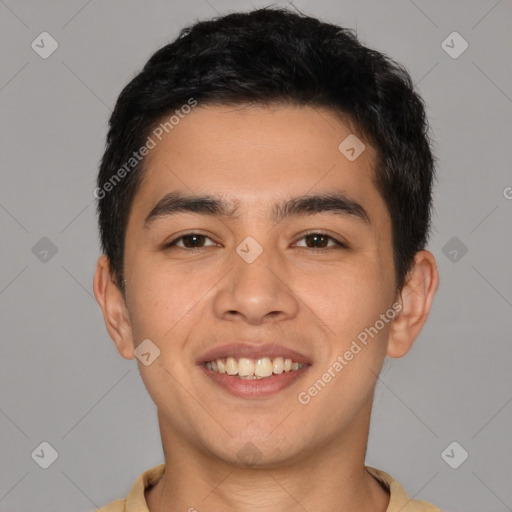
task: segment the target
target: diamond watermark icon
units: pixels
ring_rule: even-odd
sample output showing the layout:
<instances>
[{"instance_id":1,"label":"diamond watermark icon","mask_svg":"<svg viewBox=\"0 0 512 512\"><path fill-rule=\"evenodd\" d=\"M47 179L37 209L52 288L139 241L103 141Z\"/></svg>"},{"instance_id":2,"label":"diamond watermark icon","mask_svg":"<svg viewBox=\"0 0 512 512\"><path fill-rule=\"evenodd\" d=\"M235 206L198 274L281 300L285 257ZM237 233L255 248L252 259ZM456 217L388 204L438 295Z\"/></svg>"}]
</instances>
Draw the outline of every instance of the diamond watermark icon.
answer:
<instances>
[{"instance_id":1,"label":"diamond watermark icon","mask_svg":"<svg viewBox=\"0 0 512 512\"><path fill-rule=\"evenodd\" d=\"M58 457L58 453L48 442L44 441L37 446L31 454L32 459L43 469L47 469Z\"/></svg>"},{"instance_id":2,"label":"diamond watermark icon","mask_svg":"<svg viewBox=\"0 0 512 512\"><path fill-rule=\"evenodd\" d=\"M442 247L442 252L448 259L454 263L458 263L464 256L468 252L468 248L458 237L454 236Z\"/></svg>"},{"instance_id":3,"label":"diamond watermark icon","mask_svg":"<svg viewBox=\"0 0 512 512\"><path fill-rule=\"evenodd\" d=\"M46 237L42 237L32 248L32 252L41 262L46 263L57 253L57 247L51 240Z\"/></svg>"},{"instance_id":4,"label":"diamond watermark icon","mask_svg":"<svg viewBox=\"0 0 512 512\"><path fill-rule=\"evenodd\" d=\"M453 441L443 450L441 454L441 458L453 469L457 469L459 467L465 462L469 455L467 451L457 442Z\"/></svg>"},{"instance_id":5,"label":"diamond watermark icon","mask_svg":"<svg viewBox=\"0 0 512 512\"><path fill-rule=\"evenodd\" d=\"M160 349L149 339L145 339L135 348L134 353L135 356L143 365L148 366L152 364L156 358L160 357Z\"/></svg>"},{"instance_id":6,"label":"diamond watermark icon","mask_svg":"<svg viewBox=\"0 0 512 512\"><path fill-rule=\"evenodd\" d=\"M252 443L248 442L239 450L237 454L237 458L244 464L251 465L255 464L262 458L262 454L260 450Z\"/></svg>"},{"instance_id":7,"label":"diamond watermark icon","mask_svg":"<svg viewBox=\"0 0 512 512\"><path fill-rule=\"evenodd\" d=\"M261 246L253 237L250 236L246 238L237 246L236 251L247 263L251 263L255 261L259 257L263 251L263 249Z\"/></svg>"},{"instance_id":8,"label":"diamond watermark icon","mask_svg":"<svg viewBox=\"0 0 512 512\"><path fill-rule=\"evenodd\" d=\"M59 45L57 41L47 32L42 32L31 42L31 47L42 59L46 59L50 57L57 49Z\"/></svg>"},{"instance_id":9,"label":"diamond watermark icon","mask_svg":"<svg viewBox=\"0 0 512 512\"><path fill-rule=\"evenodd\" d=\"M350 134L339 144L338 148L341 153L350 161L354 161L365 151L365 146L363 142L354 134Z\"/></svg>"},{"instance_id":10,"label":"diamond watermark icon","mask_svg":"<svg viewBox=\"0 0 512 512\"><path fill-rule=\"evenodd\" d=\"M441 46L444 51L453 59L456 59L462 55L467 49L469 45L468 42L457 32L455 31L451 33L442 41Z\"/></svg>"}]
</instances>

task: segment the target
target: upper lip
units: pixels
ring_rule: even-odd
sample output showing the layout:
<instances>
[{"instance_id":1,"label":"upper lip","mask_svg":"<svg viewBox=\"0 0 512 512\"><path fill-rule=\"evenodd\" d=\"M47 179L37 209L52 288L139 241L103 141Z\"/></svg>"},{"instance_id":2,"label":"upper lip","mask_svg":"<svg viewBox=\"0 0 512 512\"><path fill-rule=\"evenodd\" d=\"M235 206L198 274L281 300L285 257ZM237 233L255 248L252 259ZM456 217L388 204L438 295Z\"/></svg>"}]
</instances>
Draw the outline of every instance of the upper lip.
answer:
<instances>
[{"instance_id":1,"label":"upper lip","mask_svg":"<svg viewBox=\"0 0 512 512\"><path fill-rule=\"evenodd\" d=\"M311 364L308 357L296 351L274 343L267 344L235 343L215 347L204 354L197 360L197 364L203 364L208 361L214 361L218 359L223 359L228 357L241 358L249 358L256 359L264 357L268 357L272 359L279 357L288 358L295 362L303 364Z\"/></svg>"}]
</instances>

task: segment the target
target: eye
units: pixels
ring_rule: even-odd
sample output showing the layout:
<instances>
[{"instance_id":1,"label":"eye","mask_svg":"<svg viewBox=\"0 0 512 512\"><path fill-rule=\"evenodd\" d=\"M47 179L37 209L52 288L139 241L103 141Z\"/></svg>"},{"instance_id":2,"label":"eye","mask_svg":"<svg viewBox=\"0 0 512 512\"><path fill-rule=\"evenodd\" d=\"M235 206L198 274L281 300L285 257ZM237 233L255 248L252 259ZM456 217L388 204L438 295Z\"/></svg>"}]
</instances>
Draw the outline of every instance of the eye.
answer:
<instances>
[{"instance_id":1,"label":"eye","mask_svg":"<svg viewBox=\"0 0 512 512\"><path fill-rule=\"evenodd\" d=\"M172 246L188 249L201 248L205 247L203 244L205 240L212 240L205 235L198 233L188 233L177 238L166 244L164 248L174 247ZM212 241L213 243L210 245L217 245Z\"/></svg>"},{"instance_id":2,"label":"eye","mask_svg":"<svg viewBox=\"0 0 512 512\"><path fill-rule=\"evenodd\" d=\"M316 249L316 252L322 252L322 250L326 250L340 248L348 248L348 245L339 241L327 234L322 232L311 232L304 235L295 245L296 246L312 249ZM210 246L216 246L217 244L207 236L199 233L189 233L176 238L165 245L165 248L176 247L182 249L201 249ZM302 240L306 241L304 246L299 243ZM207 240L210 240L211 244L204 245Z\"/></svg>"},{"instance_id":3,"label":"eye","mask_svg":"<svg viewBox=\"0 0 512 512\"><path fill-rule=\"evenodd\" d=\"M329 235L325 233L321 232L310 232L303 236L300 240L306 240L306 245L301 247L311 248L320 250L319 252L324 249L329 249L329 242L332 242L331 248L349 248L346 244L335 239Z\"/></svg>"}]
</instances>

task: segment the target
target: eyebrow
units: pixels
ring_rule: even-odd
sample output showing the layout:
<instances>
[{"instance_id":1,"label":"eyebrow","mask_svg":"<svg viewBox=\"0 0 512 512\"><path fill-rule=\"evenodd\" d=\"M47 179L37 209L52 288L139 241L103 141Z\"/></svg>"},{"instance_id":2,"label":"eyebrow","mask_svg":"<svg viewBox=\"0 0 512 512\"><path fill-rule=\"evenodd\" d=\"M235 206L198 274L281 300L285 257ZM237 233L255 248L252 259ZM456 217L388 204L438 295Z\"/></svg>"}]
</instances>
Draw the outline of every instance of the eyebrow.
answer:
<instances>
[{"instance_id":1,"label":"eyebrow","mask_svg":"<svg viewBox=\"0 0 512 512\"><path fill-rule=\"evenodd\" d=\"M277 223L290 216L311 215L325 213L330 213L346 217L351 217L366 224L371 225L369 215L362 205L340 192L292 197L274 205L270 218ZM173 191L160 199L145 218L144 223L144 229L149 228L153 222L160 218L172 216L181 213L192 213L210 216L220 216L228 218L238 218L239 202L227 202L220 197L208 195L194 196L183 195L180 191Z\"/></svg>"}]
</instances>

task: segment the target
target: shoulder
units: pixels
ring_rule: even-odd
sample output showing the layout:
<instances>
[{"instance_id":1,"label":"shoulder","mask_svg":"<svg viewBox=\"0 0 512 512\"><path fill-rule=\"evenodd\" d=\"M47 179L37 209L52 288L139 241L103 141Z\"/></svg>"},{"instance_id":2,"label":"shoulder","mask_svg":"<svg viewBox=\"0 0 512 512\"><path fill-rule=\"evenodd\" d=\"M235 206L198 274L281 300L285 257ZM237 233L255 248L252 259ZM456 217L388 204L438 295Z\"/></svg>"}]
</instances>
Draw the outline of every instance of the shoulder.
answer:
<instances>
[{"instance_id":1,"label":"shoulder","mask_svg":"<svg viewBox=\"0 0 512 512\"><path fill-rule=\"evenodd\" d=\"M411 512L442 512L442 510L430 503L422 501L414 500L410 501L410 506L408 510Z\"/></svg>"},{"instance_id":2,"label":"shoulder","mask_svg":"<svg viewBox=\"0 0 512 512\"><path fill-rule=\"evenodd\" d=\"M423 501L410 499L400 484L394 480L392 476L385 472L372 467L366 466L366 470L380 482L383 487L387 489L390 495L390 500L386 512L442 512L442 510L430 503Z\"/></svg>"},{"instance_id":3,"label":"shoulder","mask_svg":"<svg viewBox=\"0 0 512 512\"><path fill-rule=\"evenodd\" d=\"M151 468L139 475L132 487L128 495L125 499L119 499L110 503L106 506L96 510L95 512L142 512L147 511L147 505L145 497L145 491L150 487L156 484L163 474L165 469L165 464L161 464Z\"/></svg>"},{"instance_id":4,"label":"shoulder","mask_svg":"<svg viewBox=\"0 0 512 512\"><path fill-rule=\"evenodd\" d=\"M96 510L95 512L125 512L125 508L126 500L124 499L120 499L114 501L107 505Z\"/></svg>"}]
</instances>

